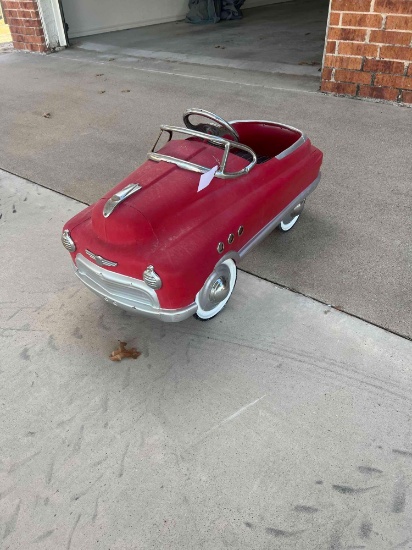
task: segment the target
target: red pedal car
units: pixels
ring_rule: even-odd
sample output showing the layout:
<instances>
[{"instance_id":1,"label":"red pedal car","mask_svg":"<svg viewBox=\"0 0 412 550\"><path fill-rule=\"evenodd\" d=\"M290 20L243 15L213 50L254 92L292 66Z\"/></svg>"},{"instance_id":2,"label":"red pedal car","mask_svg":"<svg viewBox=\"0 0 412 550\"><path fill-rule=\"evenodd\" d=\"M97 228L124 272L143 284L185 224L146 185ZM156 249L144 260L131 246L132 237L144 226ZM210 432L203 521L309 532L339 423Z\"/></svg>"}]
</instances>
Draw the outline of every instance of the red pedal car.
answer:
<instances>
[{"instance_id":1,"label":"red pedal car","mask_svg":"<svg viewBox=\"0 0 412 550\"><path fill-rule=\"evenodd\" d=\"M91 290L108 302L121 308L165 321L180 321L193 315L202 320L210 319L220 312L229 299L235 285L237 263L276 227L283 231L289 231L299 218L307 197L319 183L322 154L300 130L275 122L251 120L226 121L214 114L200 109L188 109L184 115L185 128L161 125L161 133L146 162L99 200L75 216L65 224L62 236L63 245L71 254L77 276ZM156 147L163 134L169 141L156 152ZM194 116L203 118L203 122L194 124ZM184 137L172 139L176 134Z\"/></svg>"}]
</instances>

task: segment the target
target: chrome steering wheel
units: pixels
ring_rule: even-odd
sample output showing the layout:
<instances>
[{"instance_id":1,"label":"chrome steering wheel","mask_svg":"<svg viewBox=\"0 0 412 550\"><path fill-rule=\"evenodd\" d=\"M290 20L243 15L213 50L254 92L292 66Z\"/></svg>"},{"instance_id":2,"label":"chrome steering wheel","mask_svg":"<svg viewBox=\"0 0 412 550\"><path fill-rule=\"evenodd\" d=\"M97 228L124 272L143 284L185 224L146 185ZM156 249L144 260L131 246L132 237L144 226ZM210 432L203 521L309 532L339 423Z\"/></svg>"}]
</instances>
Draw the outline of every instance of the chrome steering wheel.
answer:
<instances>
[{"instance_id":1,"label":"chrome steering wheel","mask_svg":"<svg viewBox=\"0 0 412 550\"><path fill-rule=\"evenodd\" d=\"M208 111L201 109L192 108L186 110L183 117L184 124L189 129L202 132L210 135L222 137L226 136L229 133L234 142L239 142L239 136L235 129L226 121L217 115ZM211 120L216 124L210 123L206 123L192 124L189 119L192 115L197 115Z\"/></svg>"}]
</instances>

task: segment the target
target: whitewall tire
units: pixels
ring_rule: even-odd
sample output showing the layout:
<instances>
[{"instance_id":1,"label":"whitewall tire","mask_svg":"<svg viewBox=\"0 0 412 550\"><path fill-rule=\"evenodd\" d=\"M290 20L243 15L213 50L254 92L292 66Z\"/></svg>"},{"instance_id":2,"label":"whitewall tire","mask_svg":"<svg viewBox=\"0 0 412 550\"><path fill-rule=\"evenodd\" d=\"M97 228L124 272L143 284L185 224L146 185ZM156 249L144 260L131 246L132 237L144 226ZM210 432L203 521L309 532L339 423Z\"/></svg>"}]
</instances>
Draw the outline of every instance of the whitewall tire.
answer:
<instances>
[{"instance_id":1,"label":"whitewall tire","mask_svg":"<svg viewBox=\"0 0 412 550\"><path fill-rule=\"evenodd\" d=\"M235 262L229 258L217 266L211 275L209 276L204 285L197 295L195 300L198 307L197 311L194 317L200 320L205 321L213 318L222 310L230 298L236 283L237 274L237 270Z\"/></svg>"}]
</instances>

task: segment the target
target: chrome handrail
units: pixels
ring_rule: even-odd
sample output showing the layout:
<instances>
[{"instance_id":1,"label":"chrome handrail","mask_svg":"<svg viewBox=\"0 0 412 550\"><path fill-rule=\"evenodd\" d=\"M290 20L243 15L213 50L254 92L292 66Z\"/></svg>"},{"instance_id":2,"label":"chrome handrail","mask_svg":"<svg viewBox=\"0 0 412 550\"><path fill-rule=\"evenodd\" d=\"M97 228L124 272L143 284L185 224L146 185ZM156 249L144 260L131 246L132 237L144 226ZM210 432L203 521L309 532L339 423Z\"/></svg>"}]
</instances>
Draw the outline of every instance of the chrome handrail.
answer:
<instances>
[{"instance_id":1,"label":"chrome handrail","mask_svg":"<svg viewBox=\"0 0 412 550\"><path fill-rule=\"evenodd\" d=\"M224 138L203 133L198 131L185 128L165 125L160 125L161 132L152 149L147 155L149 159L157 162L162 161L172 163L181 168L199 173L205 173L211 170L211 167L207 167L181 159L155 152L154 150L163 132L169 133L169 141L171 140L174 132L188 135L202 139L218 145L224 145L224 153L218 169L214 176L221 179L229 179L239 177L248 173L256 165L257 159L255 152L249 147L240 143L229 140ZM231 148L240 149L246 151L252 156L252 160L246 167L239 171L235 172L226 172L225 170L228 157Z\"/></svg>"}]
</instances>

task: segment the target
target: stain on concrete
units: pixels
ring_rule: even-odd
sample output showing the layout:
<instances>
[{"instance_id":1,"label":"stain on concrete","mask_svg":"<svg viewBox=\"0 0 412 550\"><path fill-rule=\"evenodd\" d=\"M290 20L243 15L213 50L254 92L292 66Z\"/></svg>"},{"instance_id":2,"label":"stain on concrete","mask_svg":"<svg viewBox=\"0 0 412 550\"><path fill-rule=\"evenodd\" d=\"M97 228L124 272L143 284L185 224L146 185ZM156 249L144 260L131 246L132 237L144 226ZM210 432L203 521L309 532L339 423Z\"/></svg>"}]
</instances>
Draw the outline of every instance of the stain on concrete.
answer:
<instances>
[{"instance_id":1,"label":"stain on concrete","mask_svg":"<svg viewBox=\"0 0 412 550\"><path fill-rule=\"evenodd\" d=\"M124 451L123 451L119 467L118 477L120 478L123 476L124 472L125 459L130 446L130 442L128 442L125 447Z\"/></svg>"},{"instance_id":2,"label":"stain on concrete","mask_svg":"<svg viewBox=\"0 0 412 550\"><path fill-rule=\"evenodd\" d=\"M82 444L83 438L84 429L84 425L82 425L79 430L73 449L73 453L78 453L80 450Z\"/></svg>"},{"instance_id":3,"label":"stain on concrete","mask_svg":"<svg viewBox=\"0 0 412 550\"><path fill-rule=\"evenodd\" d=\"M342 549L341 540L341 535L340 531L333 531L331 535L330 542L328 548L328 550L340 550Z\"/></svg>"},{"instance_id":4,"label":"stain on concrete","mask_svg":"<svg viewBox=\"0 0 412 550\"><path fill-rule=\"evenodd\" d=\"M398 454L403 456L407 456L412 457L412 452L410 451L403 450L397 449L392 449L393 453Z\"/></svg>"},{"instance_id":5,"label":"stain on concrete","mask_svg":"<svg viewBox=\"0 0 412 550\"><path fill-rule=\"evenodd\" d=\"M403 479L403 475L395 484L393 496L392 508L392 512L397 513L401 513L404 511L406 503L406 487L404 477Z\"/></svg>"},{"instance_id":6,"label":"stain on concrete","mask_svg":"<svg viewBox=\"0 0 412 550\"><path fill-rule=\"evenodd\" d=\"M54 351L58 351L59 348L57 346L55 342L55 339L53 335L50 335L47 342L48 347Z\"/></svg>"},{"instance_id":7,"label":"stain on concrete","mask_svg":"<svg viewBox=\"0 0 412 550\"><path fill-rule=\"evenodd\" d=\"M359 536L363 539L367 539L369 538L372 531L372 529L373 525L371 521L367 520L361 523L359 531Z\"/></svg>"},{"instance_id":8,"label":"stain on concrete","mask_svg":"<svg viewBox=\"0 0 412 550\"><path fill-rule=\"evenodd\" d=\"M34 539L33 543L38 543L43 541L50 537L53 533L54 533L55 529L52 529L47 531L35 539Z\"/></svg>"},{"instance_id":9,"label":"stain on concrete","mask_svg":"<svg viewBox=\"0 0 412 550\"><path fill-rule=\"evenodd\" d=\"M376 468L363 466L359 466L358 469L360 473L367 475L377 474L381 474L384 472L381 470Z\"/></svg>"},{"instance_id":10,"label":"stain on concrete","mask_svg":"<svg viewBox=\"0 0 412 550\"><path fill-rule=\"evenodd\" d=\"M285 537L283 538L293 537L298 535L304 532L304 530L294 531L289 531L273 528L268 526L265 530L267 534L269 534L275 537Z\"/></svg>"},{"instance_id":11,"label":"stain on concrete","mask_svg":"<svg viewBox=\"0 0 412 550\"><path fill-rule=\"evenodd\" d=\"M26 347L20 352L19 357L23 359L23 360L30 361L31 359L30 355L28 353L28 349L30 349Z\"/></svg>"},{"instance_id":12,"label":"stain on concrete","mask_svg":"<svg viewBox=\"0 0 412 550\"><path fill-rule=\"evenodd\" d=\"M315 507L304 505L297 505L294 507L294 511L301 513L307 513L311 514L315 513L319 511L319 509Z\"/></svg>"},{"instance_id":13,"label":"stain on concrete","mask_svg":"<svg viewBox=\"0 0 412 550\"><path fill-rule=\"evenodd\" d=\"M9 535L15 531L16 526L18 519L19 514L21 505L21 501L19 501L12 515L9 520L5 523L5 528L3 536L3 540L7 538Z\"/></svg>"},{"instance_id":14,"label":"stain on concrete","mask_svg":"<svg viewBox=\"0 0 412 550\"><path fill-rule=\"evenodd\" d=\"M81 332L79 327L76 327L72 333L73 336L78 339L82 339L83 337L82 333Z\"/></svg>"},{"instance_id":15,"label":"stain on concrete","mask_svg":"<svg viewBox=\"0 0 412 550\"><path fill-rule=\"evenodd\" d=\"M364 493L373 489L377 487L378 486L374 486L365 488L355 488L348 486L336 485L332 485L332 488L338 492L342 494L355 494Z\"/></svg>"}]
</instances>

